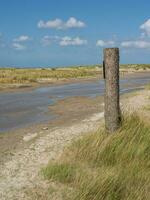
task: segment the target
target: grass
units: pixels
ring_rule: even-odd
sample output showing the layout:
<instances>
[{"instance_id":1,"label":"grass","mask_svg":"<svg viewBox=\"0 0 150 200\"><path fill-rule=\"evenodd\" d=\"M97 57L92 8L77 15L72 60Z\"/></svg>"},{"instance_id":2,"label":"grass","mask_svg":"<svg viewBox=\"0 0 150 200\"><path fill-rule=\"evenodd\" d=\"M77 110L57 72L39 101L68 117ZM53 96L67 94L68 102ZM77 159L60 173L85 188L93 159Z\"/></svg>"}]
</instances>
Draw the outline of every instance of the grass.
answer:
<instances>
[{"instance_id":1,"label":"grass","mask_svg":"<svg viewBox=\"0 0 150 200\"><path fill-rule=\"evenodd\" d=\"M93 65L89 66L80 66L57 68L9 68L0 68L0 83L3 84L17 84L34 83L38 82L42 80L47 81L53 79L59 80L60 79L78 78L91 77L95 77L98 75L102 74L102 66L100 65ZM143 64L139 64L133 65L120 65L120 70L122 73L127 72L130 70L136 71L139 70L145 70L150 69L150 65Z\"/></svg>"},{"instance_id":2,"label":"grass","mask_svg":"<svg viewBox=\"0 0 150 200\"><path fill-rule=\"evenodd\" d=\"M68 183L73 181L75 177L74 174L75 176L75 166L67 163L59 163L61 164L55 163L57 164L54 163L50 164L45 168L45 170L44 168L42 172L45 178L52 179L56 180L62 183Z\"/></svg>"},{"instance_id":3,"label":"grass","mask_svg":"<svg viewBox=\"0 0 150 200\"><path fill-rule=\"evenodd\" d=\"M150 69L150 64L123 64L119 67L121 68L125 68L123 69L127 68L137 70L145 70Z\"/></svg>"},{"instance_id":4,"label":"grass","mask_svg":"<svg viewBox=\"0 0 150 200\"><path fill-rule=\"evenodd\" d=\"M150 82L147 86L146 84L146 89L150 90Z\"/></svg>"},{"instance_id":5,"label":"grass","mask_svg":"<svg viewBox=\"0 0 150 200\"><path fill-rule=\"evenodd\" d=\"M43 171L45 178L51 181L56 181L73 188L72 197L67 199L76 200L150 200L150 125L140 120L138 116L134 114L134 115L126 117L121 128L114 134L108 135L102 129L94 133L89 134L78 140L73 142L64 152L58 162L50 163Z\"/></svg>"},{"instance_id":6,"label":"grass","mask_svg":"<svg viewBox=\"0 0 150 200\"><path fill-rule=\"evenodd\" d=\"M99 75L100 74L100 70L99 72L96 67L78 67L74 68L45 68L29 69L5 68L0 68L0 83L34 83L39 81L42 79L46 80L49 79L57 79L55 80L66 78L64 79L73 78L91 77Z\"/></svg>"}]
</instances>

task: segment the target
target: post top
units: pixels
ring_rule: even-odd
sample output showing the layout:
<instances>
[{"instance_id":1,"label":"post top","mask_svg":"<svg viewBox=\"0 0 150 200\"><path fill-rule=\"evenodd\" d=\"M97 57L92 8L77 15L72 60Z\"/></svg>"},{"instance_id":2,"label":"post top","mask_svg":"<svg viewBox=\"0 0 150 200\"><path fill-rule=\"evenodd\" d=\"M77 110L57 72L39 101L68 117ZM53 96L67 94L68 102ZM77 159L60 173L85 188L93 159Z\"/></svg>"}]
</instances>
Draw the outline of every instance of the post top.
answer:
<instances>
[{"instance_id":1,"label":"post top","mask_svg":"<svg viewBox=\"0 0 150 200\"><path fill-rule=\"evenodd\" d=\"M107 53L115 53L119 54L119 48L118 47L114 47L112 48L104 48L103 50L104 54Z\"/></svg>"},{"instance_id":2,"label":"post top","mask_svg":"<svg viewBox=\"0 0 150 200\"><path fill-rule=\"evenodd\" d=\"M119 50L119 48L117 47L111 47L109 48L104 48L104 50L110 50L108 49L113 50Z\"/></svg>"}]
</instances>

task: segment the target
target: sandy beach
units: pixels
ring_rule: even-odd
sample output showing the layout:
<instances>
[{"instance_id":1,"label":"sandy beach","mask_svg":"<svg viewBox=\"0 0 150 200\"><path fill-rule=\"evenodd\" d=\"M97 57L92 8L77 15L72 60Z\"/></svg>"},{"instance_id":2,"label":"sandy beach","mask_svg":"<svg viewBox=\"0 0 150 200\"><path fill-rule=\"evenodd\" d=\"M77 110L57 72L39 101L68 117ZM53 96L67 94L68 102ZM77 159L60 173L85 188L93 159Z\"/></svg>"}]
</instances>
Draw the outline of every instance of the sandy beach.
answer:
<instances>
[{"instance_id":1,"label":"sandy beach","mask_svg":"<svg viewBox=\"0 0 150 200\"><path fill-rule=\"evenodd\" d=\"M57 118L47 121L26 126L22 128L19 128L0 134L0 167L1 171L0 178L0 195L2 200L11 199L13 200L18 199L22 200L33 199L38 199L38 197L42 191L46 191L48 186L46 181L41 177L40 172L41 168L47 164L51 160L58 159L65 146L71 142L71 140L79 137L91 131L95 131L103 122L104 110L104 105L103 96L90 97L86 96L75 96L71 97L67 97L59 100L54 104L53 104L48 107L49 112L57 116ZM121 97L121 107L131 110L139 110L145 106L149 105L149 99L150 95L148 90L144 90L135 92L123 94ZM131 78L139 75L130 74ZM145 75L140 73L140 77ZM51 199L57 199L56 197Z\"/></svg>"}]
</instances>

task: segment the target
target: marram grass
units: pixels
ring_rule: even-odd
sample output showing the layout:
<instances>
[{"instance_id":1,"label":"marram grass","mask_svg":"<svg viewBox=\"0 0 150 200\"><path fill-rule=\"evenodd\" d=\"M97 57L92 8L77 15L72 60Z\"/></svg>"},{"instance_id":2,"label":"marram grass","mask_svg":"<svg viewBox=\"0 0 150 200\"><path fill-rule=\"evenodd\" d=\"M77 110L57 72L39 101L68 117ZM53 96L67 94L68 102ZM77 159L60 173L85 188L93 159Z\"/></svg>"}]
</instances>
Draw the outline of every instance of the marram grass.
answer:
<instances>
[{"instance_id":1,"label":"marram grass","mask_svg":"<svg viewBox=\"0 0 150 200\"><path fill-rule=\"evenodd\" d=\"M46 168L42 170L42 172L45 178L50 179L56 180L62 183L68 183L73 181L75 177L75 166L71 164L67 163L62 163L58 164L52 163L50 164L46 167Z\"/></svg>"},{"instance_id":2,"label":"marram grass","mask_svg":"<svg viewBox=\"0 0 150 200\"><path fill-rule=\"evenodd\" d=\"M102 76L102 66L100 65L88 65L86 66L75 66L59 68L0 68L0 83L3 84L15 84L34 83L38 82L42 79L46 80L51 79L57 79L55 80L61 79L78 78L91 77L95 77L100 75L101 74ZM128 72L128 70L134 71L141 70L149 70L150 68L150 64L128 64L124 65L120 65L120 72Z\"/></svg>"},{"instance_id":3,"label":"marram grass","mask_svg":"<svg viewBox=\"0 0 150 200\"><path fill-rule=\"evenodd\" d=\"M41 79L57 79L55 80L62 79L74 78L91 77L96 76L101 72L95 67L84 67L80 68L57 68L37 68L33 69L31 68L27 69L21 68L0 68L0 83L6 84L15 83L33 83L37 82Z\"/></svg>"},{"instance_id":4,"label":"marram grass","mask_svg":"<svg viewBox=\"0 0 150 200\"><path fill-rule=\"evenodd\" d=\"M53 164L51 162L43 171L46 179L62 183L72 187L74 192L70 199L71 200L150 200L150 125L142 122L135 114L126 118L123 123L122 128L115 133L108 136L103 130L84 136L82 138L72 143L64 152L58 163Z\"/></svg>"}]
</instances>

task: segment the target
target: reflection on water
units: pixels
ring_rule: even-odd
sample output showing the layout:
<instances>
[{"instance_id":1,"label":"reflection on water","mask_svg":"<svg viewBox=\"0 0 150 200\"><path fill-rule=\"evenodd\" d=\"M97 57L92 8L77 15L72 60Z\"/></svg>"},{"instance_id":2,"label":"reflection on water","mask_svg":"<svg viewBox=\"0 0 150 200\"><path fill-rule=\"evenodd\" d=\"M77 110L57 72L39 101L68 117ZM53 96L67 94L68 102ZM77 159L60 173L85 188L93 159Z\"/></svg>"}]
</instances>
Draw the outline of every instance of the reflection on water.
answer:
<instances>
[{"instance_id":1,"label":"reflection on water","mask_svg":"<svg viewBox=\"0 0 150 200\"><path fill-rule=\"evenodd\" d=\"M58 100L66 97L79 96L90 96L92 97L104 94L104 81L103 80L99 81L83 83L77 83L58 86L52 86L40 88L36 89L32 91L19 92L7 93L0 93L0 131L4 131L23 126L33 123L45 121L54 118L54 116L47 113L48 109L48 105L53 104ZM129 92L138 89L142 86L150 81L150 77L130 79L125 79L120 81L120 93Z\"/></svg>"}]
</instances>

